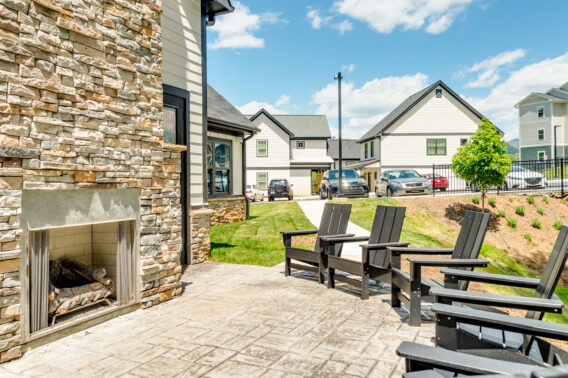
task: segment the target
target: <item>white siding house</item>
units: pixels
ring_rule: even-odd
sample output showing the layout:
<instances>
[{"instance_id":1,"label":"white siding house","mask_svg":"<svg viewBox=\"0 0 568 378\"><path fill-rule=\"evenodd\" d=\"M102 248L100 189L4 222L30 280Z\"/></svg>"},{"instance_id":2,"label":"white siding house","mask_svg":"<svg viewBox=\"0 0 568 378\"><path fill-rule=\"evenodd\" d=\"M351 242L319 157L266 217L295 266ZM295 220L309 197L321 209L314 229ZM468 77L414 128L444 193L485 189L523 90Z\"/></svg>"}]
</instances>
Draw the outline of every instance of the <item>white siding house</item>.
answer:
<instances>
[{"instance_id":1,"label":"white siding house","mask_svg":"<svg viewBox=\"0 0 568 378\"><path fill-rule=\"evenodd\" d=\"M370 189L374 191L374 182L383 169L407 168L414 169L421 173L431 173L433 164L450 164L453 156L459 147L467 142L468 138L474 134L483 117L482 115L440 80L417 93L410 96L369 131L359 140L361 155L361 162L357 166L366 174Z\"/></svg>"},{"instance_id":2,"label":"white siding house","mask_svg":"<svg viewBox=\"0 0 568 378\"><path fill-rule=\"evenodd\" d=\"M520 160L542 160L558 158L566 158L568 155L568 133L566 129L568 126L568 82L559 88L554 88L545 93L532 93L515 105L519 112L519 144Z\"/></svg>"},{"instance_id":3,"label":"white siding house","mask_svg":"<svg viewBox=\"0 0 568 378\"><path fill-rule=\"evenodd\" d=\"M260 131L246 142L247 184L255 185L265 190L270 180L277 178L287 178L293 186L294 195L311 195L319 185L319 181L323 172L329 169L333 161L327 154L327 141L332 137L326 117L319 115L272 115L263 109L251 117L251 121L257 126Z\"/></svg>"}]
</instances>

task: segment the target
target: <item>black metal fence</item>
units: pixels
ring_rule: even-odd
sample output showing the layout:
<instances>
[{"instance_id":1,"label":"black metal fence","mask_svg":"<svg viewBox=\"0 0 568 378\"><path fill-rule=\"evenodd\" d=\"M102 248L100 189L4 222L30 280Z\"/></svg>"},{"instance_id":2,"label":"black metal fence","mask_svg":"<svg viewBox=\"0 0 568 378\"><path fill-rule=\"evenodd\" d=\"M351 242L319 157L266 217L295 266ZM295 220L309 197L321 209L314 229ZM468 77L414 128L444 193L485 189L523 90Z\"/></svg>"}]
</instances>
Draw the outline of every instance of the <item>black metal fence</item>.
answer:
<instances>
[{"instance_id":1,"label":"black metal fence","mask_svg":"<svg viewBox=\"0 0 568 378\"><path fill-rule=\"evenodd\" d=\"M543 191L558 192L563 196L568 188L568 169L567 171L568 159L561 159L549 160L520 161L511 163L511 171L507 176L505 182L502 186L490 188L490 192L506 192L527 191L534 192ZM432 165L432 171L434 178L430 179L433 187L433 195L438 195L441 193L453 194L472 193L479 192L478 188L473 184L465 181L458 177L452 169L450 165Z\"/></svg>"}]
</instances>

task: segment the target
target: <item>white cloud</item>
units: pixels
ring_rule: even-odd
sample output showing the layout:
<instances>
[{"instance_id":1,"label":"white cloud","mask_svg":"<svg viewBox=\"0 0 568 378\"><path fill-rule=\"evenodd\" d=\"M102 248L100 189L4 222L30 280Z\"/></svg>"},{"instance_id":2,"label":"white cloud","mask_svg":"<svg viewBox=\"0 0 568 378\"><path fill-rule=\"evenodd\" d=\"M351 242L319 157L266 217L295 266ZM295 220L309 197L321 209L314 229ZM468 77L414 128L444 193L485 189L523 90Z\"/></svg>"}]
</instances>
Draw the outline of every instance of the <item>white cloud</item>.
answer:
<instances>
[{"instance_id":1,"label":"white cloud","mask_svg":"<svg viewBox=\"0 0 568 378\"><path fill-rule=\"evenodd\" d=\"M502 66L513 63L526 55L526 51L521 48L516 50L508 51L503 52L491 58L478 62L471 66L461 71L457 76L464 76L470 72L479 72L477 78L468 82L465 86L467 88L477 88L490 87L496 83L501 78L499 68Z\"/></svg>"},{"instance_id":2,"label":"white cloud","mask_svg":"<svg viewBox=\"0 0 568 378\"><path fill-rule=\"evenodd\" d=\"M290 96L286 95L282 95L276 102L277 103L273 104L266 102L252 101L248 103L241 106L237 106L237 109L243 114L248 115L252 115L256 114L259 110L263 109L267 110L270 114L288 114L287 110L281 109L290 103Z\"/></svg>"},{"instance_id":3,"label":"white cloud","mask_svg":"<svg viewBox=\"0 0 568 378\"><path fill-rule=\"evenodd\" d=\"M289 104L290 102L291 96L287 95L283 95L276 101L275 105L276 107L285 106Z\"/></svg>"},{"instance_id":4,"label":"white cloud","mask_svg":"<svg viewBox=\"0 0 568 378\"><path fill-rule=\"evenodd\" d=\"M348 65L343 65L341 68L342 70L348 72L346 73L350 73L354 71L355 67L356 66L352 63Z\"/></svg>"},{"instance_id":5,"label":"white cloud","mask_svg":"<svg viewBox=\"0 0 568 378\"><path fill-rule=\"evenodd\" d=\"M518 136L518 110L513 108L515 104L533 92L546 92L551 88L560 86L567 81L568 74L568 53L554 58L546 59L536 63L530 64L510 73L509 77L503 82L494 87L487 97L465 98L478 110L489 118L499 127L505 131L508 139Z\"/></svg>"},{"instance_id":6,"label":"white cloud","mask_svg":"<svg viewBox=\"0 0 568 378\"><path fill-rule=\"evenodd\" d=\"M353 29L353 24L348 20L343 20L343 21L336 23L335 23L330 26L334 29L338 30L341 33L339 34L343 34L347 31L349 31Z\"/></svg>"},{"instance_id":7,"label":"white cloud","mask_svg":"<svg viewBox=\"0 0 568 378\"><path fill-rule=\"evenodd\" d=\"M217 18L215 25L210 29L218 34L213 42L208 46L212 49L227 48L237 49L240 48L263 48L265 45L265 40L254 35L261 27L264 24L288 23L288 21L280 18L280 14L272 12L266 12L262 14L257 14L251 13L248 7L238 2L234 2L235 11Z\"/></svg>"},{"instance_id":8,"label":"white cloud","mask_svg":"<svg viewBox=\"0 0 568 378\"><path fill-rule=\"evenodd\" d=\"M334 9L340 13L366 23L373 29L381 33L391 33L396 27L401 27L405 30L417 30L423 28L427 33L438 34L446 31L473 0L354 0L339 0L334 3Z\"/></svg>"},{"instance_id":9,"label":"white cloud","mask_svg":"<svg viewBox=\"0 0 568 378\"><path fill-rule=\"evenodd\" d=\"M428 77L424 74L418 73L414 75L396 76L381 78L375 78L357 89L352 82L344 82L342 88L342 114L345 118L342 130L343 136L351 138L359 138L367 131L403 101L408 96L422 89L428 85ZM316 112L320 114L324 114L331 120L337 123L337 84L333 82L312 95L312 103L318 105Z\"/></svg>"},{"instance_id":10,"label":"white cloud","mask_svg":"<svg viewBox=\"0 0 568 378\"><path fill-rule=\"evenodd\" d=\"M308 20L310 20L311 24L314 29L321 29L322 25L323 25L328 22L329 18L325 18L325 19L320 16L320 10L318 9L311 9L307 12L306 16Z\"/></svg>"}]
</instances>

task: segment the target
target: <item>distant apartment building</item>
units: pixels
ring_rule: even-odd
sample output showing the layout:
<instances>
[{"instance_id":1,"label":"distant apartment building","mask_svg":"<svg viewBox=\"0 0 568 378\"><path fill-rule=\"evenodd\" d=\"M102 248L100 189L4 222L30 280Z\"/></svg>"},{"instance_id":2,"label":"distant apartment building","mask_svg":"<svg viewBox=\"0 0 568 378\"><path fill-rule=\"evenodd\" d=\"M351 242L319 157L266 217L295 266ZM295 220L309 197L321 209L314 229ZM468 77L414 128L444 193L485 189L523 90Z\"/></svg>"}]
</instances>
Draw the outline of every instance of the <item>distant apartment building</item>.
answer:
<instances>
[{"instance_id":1,"label":"distant apartment building","mask_svg":"<svg viewBox=\"0 0 568 378\"><path fill-rule=\"evenodd\" d=\"M568 133L564 130L568 125L568 82L558 88L553 88L545 93L533 92L515 105L519 112L519 158L524 161L531 160L543 160L559 158L565 158L568 154Z\"/></svg>"}]
</instances>

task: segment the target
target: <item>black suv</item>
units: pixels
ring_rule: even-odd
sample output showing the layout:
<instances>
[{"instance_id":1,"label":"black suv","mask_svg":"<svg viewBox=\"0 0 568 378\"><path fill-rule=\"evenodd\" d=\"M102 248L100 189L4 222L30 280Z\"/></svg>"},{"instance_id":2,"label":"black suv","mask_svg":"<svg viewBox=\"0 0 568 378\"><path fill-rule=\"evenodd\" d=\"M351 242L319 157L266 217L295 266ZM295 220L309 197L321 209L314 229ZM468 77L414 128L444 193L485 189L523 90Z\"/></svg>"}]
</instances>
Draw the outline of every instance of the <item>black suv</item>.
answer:
<instances>
[{"instance_id":1,"label":"black suv","mask_svg":"<svg viewBox=\"0 0 568 378\"><path fill-rule=\"evenodd\" d=\"M288 200L293 200L293 193L292 186L287 179L272 179L269 184L267 190L268 188L268 193L269 201L274 201L275 198L288 198Z\"/></svg>"},{"instance_id":2,"label":"black suv","mask_svg":"<svg viewBox=\"0 0 568 378\"><path fill-rule=\"evenodd\" d=\"M342 169L342 194L347 197L358 196L369 197L369 187L366 181L353 169ZM319 195L321 199L327 198L330 199L338 194L339 184L339 170L329 170L324 173L319 189Z\"/></svg>"}]
</instances>

